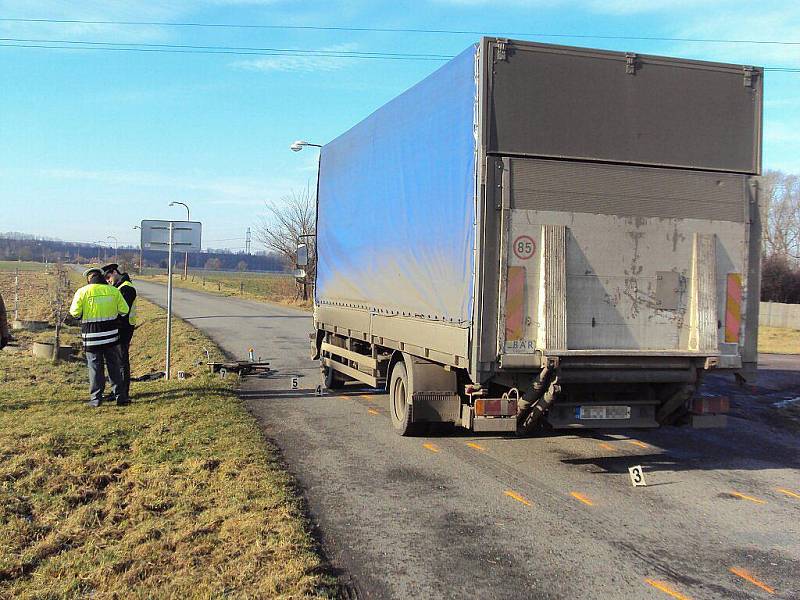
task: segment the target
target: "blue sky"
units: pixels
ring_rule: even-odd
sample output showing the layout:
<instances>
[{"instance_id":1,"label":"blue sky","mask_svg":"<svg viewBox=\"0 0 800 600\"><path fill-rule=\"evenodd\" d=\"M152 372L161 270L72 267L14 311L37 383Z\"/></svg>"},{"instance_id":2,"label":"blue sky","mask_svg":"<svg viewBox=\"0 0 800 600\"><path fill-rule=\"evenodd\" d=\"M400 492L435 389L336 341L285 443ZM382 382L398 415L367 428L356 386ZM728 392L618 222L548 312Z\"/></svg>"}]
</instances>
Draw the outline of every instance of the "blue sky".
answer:
<instances>
[{"instance_id":1,"label":"blue sky","mask_svg":"<svg viewBox=\"0 0 800 600\"><path fill-rule=\"evenodd\" d=\"M113 234L123 243L138 243L132 226L144 218L182 218L182 209L167 206L172 199L189 203L193 217L204 222L204 246L242 248L245 229L256 225L266 203L315 181L316 155L313 149L295 154L287 146L298 137L324 144L437 68L440 63L428 61L338 59L325 57L222 55L85 51L0 47L0 231L19 231L90 243ZM530 0L329 1L229 0L138 2L131 0L102 1L0 0L1 17L106 21L150 21L470 30L498 33L562 34L778 40L800 42L800 3L795 0L750 2L711 0ZM474 35L432 34L0 22L0 38L338 50L342 51L456 54L478 38ZM800 45L725 44L527 36L516 36L538 41L765 66L800 68ZM766 73L764 167L800 173L800 73Z\"/></svg>"}]
</instances>

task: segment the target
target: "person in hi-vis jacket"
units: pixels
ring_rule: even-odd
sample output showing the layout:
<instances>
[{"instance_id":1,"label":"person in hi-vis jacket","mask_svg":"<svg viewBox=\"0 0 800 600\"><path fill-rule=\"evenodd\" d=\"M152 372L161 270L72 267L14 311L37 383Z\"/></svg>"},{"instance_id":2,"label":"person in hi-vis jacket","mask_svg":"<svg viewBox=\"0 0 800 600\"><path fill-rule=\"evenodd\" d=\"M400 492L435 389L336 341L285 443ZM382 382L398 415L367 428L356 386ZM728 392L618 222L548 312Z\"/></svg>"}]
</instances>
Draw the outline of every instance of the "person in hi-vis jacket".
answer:
<instances>
[{"instance_id":1,"label":"person in hi-vis jacket","mask_svg":"<svg viewBox=\"0 0 800 600\"><path fill-rule=\"evenodd\" d=\"M118 289L106 283L100 268L89 268L84 273L88 283L76 291L70 309L70 314L75 318L81 320L81 335L86 356L89 374L90 394L89 406L97 407L102 403L105 384L105 367L107 367L112 389L113 397L119 406L129 404L124 377L120 344L119 317L128 314L129 307Z\"/></svg>"}]
</instances>

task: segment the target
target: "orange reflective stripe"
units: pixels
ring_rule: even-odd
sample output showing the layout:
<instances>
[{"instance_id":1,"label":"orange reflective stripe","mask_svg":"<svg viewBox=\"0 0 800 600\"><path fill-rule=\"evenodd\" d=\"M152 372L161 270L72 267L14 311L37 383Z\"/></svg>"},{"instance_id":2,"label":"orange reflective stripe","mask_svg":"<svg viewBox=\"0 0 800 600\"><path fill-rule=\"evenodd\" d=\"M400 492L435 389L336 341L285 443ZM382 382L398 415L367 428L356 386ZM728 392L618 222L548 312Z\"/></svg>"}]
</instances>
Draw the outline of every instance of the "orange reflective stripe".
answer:
<instances>
[{"instance_id":1,"label":"orange reflective stripe","mask_svg":"<svg viewBox=\"0 0 800 600\"><path fill-rule=\"evenodd\" d=\"M738 343L741 320L742 288L742 277L740 273L729 273L727 277L727 292L725 322L725 343Z\"/></svg>"}]
</instances>

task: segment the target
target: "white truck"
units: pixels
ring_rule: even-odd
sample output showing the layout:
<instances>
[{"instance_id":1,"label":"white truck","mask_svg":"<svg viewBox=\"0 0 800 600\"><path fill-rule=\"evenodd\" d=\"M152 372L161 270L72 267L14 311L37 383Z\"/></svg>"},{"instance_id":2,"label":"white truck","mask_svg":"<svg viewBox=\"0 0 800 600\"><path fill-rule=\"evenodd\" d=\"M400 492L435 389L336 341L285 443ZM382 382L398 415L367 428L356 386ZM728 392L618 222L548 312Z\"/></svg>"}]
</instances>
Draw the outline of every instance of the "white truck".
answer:
<instances>
[{"instance_id":1,"label":"white truck","mask_svg":"<svg viewBox=\"0 0 800 600\"><path fill-rule=\"evenodd\" d=\"M687 414L704 372L726 370L743 379L755 369L759 297L760 229L757 178L761 168L762 72L761 68L485 38L321 149L318 191L313 350L330 389L354 381L389 390L391 422L401 435L414 434L424 423L449 422L477 431L516 431L547 423L552 427L651 427L678 422Z\"/></svg>"}]
</instances>

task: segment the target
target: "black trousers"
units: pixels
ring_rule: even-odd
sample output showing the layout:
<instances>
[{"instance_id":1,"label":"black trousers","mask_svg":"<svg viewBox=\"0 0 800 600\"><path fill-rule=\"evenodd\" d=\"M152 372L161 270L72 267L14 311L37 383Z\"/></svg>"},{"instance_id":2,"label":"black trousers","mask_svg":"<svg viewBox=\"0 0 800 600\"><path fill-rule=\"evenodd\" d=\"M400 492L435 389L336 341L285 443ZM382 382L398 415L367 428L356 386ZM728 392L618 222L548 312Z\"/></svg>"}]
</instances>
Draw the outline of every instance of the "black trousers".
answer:
<instances>
[{"instance_id":1,"label":"black trousers","mask_svg":"<svg viewBox=\"0 0 800 600\"><path fill-rule=\"evenodd\" d=\"M133 329L129 332L121 330L120 333L120 340L121 360L124 379L124 385L125 397L129 399L130 379L131 375L130 368L129 350L133 334Z\"/></svg>"},{"instance_id":2,"label":"black trousers","mask_svg":"<svg viewBox=\"0 0 800 600\"><path fill-rule=\"evenodd\" d=\"M90 391L90 400L96 402L102 402L106 381L105 372L107 368L111 385L113 399L118 402L126 401L128 397L123 374L122 357L119 343L98 350L86 351L86 356L89 375Z\"/></svg>"}]
</instances>

